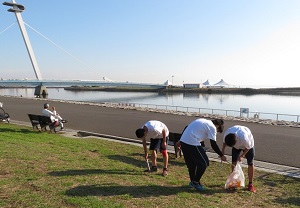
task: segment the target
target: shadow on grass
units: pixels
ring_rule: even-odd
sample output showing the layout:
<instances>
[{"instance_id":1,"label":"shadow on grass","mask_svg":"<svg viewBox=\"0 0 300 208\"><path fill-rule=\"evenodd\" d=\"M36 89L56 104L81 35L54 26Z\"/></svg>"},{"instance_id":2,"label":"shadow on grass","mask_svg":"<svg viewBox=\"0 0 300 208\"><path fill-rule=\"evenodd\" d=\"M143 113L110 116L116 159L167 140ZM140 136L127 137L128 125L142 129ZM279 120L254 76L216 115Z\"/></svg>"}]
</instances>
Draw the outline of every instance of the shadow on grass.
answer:
<instances>
[{"instance_id":1,"label":"shadow on grass","mask_svg":"<svg viewBox=\"0 0 300 208\"><path fill-rule=\"evenodd\" d=\"M85 169L83 170L73 170L57 171L49 172L48 175L55 176L70 176L83 175L100 174L109 174L126 175L141 175L135 171L123 170L111 170L93 169Z\"/></svg>"},{"instance_id":2,"label":"shadow on grass","mask_svg":"<svg viewBox=\"0 0 300 208\"><path fill-rule=\"evenodd\" d=\"M300 206L300 197L289 197L284 199L282 198L278 198L274 200L277 203L284 205L289 205L289 206L291 205Z\"/></svg>"},{"instance_id":3,"label":"shadow on grass","mask_svg":"<svg viewBox=\"0 0 300 208\"><path fill-rule=\"evenodd\" d=\"M108 196L125 195L129 195L132 197L136 198L151 197L155 197L173 195L183 192L197 193L197 190L191 189L186 186L177 186L177 187L153 185L141 186L122 186L114 184L104 184L102 185L97 185L79 186L68 190L64 193L69 196L79 196L83 197L92 196ZM206 195L212 195L218 193L228 193L224 190L222 190L207 190L200 192Z\"/></svg>"},{"instance_id":4,"label":"shadow on grass","mask_svg":"<svg viewBox=\"0 0 300 208\"><path fill-rule=\"evenodd\" d=\"M289 177L273 177L278 175L274 173L266 173L268 174L259 175L261 176L257 177L260 181L266 185L273 187L292 184L296 184L300 182L300 180L299 178Z\"/></svg>"},{"instance_id":5,"label":"shadow on grass","mask_svg":"<svg viewBox=\"0 0 300 208\"><path fill-rule=\"evenodd\" d=\"M137 167L145 166L146 168L145 163L146 165L144 158L143 160L144 156L145 155L137 153L133 153L128 156L120 155L109 155L106 157L112 160L119 161L128 164L133 165ZM173 159L169 158L169 164L180 166L185 166L185 162L174 161ZM157 162L162 164L163 163L163 159L162 156L158 155ZM151 156L149 156L149 162L151 166ZM142 159L136 159L132 157L139 157Z\"/></svg>"},{"instance_id":6,"label":"shadow on grass","mask_svg":"<svg viewBox=\"0 0 300 208\"><path fill-rule=\"evenodd\" d=\"M1 128L1 132L17 133L22 133L27 134L32 133L32 131L27 129L15 129L5 128Z\"/></svg>"},{"instance_id":7,"label":"shadow on grass","mask_svg":"<svg viewBox=\"0 0 300 208\"><path fill-rule=\"evenodd\" d=\"M106 156L108 159L117 161L128 164L138 167L140 167L144 165L145 167L145 162L135 158L122 155L110 155ZM142 159L142 157L140 154L139 157L140 155Z\"/></svg>"}]
</instances>

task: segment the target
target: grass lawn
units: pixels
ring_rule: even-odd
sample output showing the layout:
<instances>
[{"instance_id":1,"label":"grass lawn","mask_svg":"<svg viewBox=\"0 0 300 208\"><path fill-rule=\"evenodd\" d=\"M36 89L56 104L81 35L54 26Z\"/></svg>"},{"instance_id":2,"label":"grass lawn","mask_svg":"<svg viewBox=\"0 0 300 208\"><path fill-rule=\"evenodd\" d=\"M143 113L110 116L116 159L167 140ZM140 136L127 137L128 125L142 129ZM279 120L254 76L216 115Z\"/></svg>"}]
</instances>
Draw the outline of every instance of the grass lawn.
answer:
<instances>
[{"instance_id":1,"label":"grass lawn","mask_svg":"<svg viewBox=\"0 0 300 208\"><path fill-rule=\"evenodd\" d=\"M202 179L203 186L208 187L206 191L201 192L188 188L189 179L187 170L183 158L175 159L174 155L170 155L169 175L165 177L161 176L162 166L161 154L158 160L158 173L148 174L143 172L147 167L146 163L143 158L143 148L137 146L91 138L68 138L58 134L51 134L44 132L35 132L30 128L8 124L0 123L0 207L73 207L182 207L296 207L300 207L300 179L293 178L280 175L256 171L255 182L257 193L253 194L242 188L234 192L225 190L224 185L227 177L230 173L230 166L226 164L221 165L216 162L211 162ZM247 185L247 169L244 169Z\"/></svg>"}]
</instances>

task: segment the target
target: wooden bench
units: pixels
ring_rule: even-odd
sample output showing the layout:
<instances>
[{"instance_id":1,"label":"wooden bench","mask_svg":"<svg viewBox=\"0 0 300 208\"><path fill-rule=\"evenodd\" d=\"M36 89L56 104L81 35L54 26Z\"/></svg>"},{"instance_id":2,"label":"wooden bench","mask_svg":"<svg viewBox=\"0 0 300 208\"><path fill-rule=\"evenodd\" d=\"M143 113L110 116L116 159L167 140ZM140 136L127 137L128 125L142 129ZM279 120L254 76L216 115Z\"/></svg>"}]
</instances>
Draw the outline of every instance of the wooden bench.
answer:
<instances>
[{"instance_id":1,"label":"wooden bench","mask_svg":"<svg viewBox=\"0 0 300 208\"><path fill-rule=\"evenodd\" d=\"M180 133L169 132L169 140L168 145L173 146L174 146L174 149L176 158L178 158L178 156L182 157L182 151L180 150L178 150L177 143L180 139L182 134Z\"/></svg>"},{"instance_id":2,"label":"wooden bench","mask_svg":"<svg viewBox=\"0 0 300 208\"><path fill-rule=\"evenodd\" d=\"M49 116L40 115L28 114L28 116L32 125L33 129L36 129L42 131L47 131L47 125L49 128L51 133L52 131L52 130L56 133L58 131L59 131L57 127L61 127L60 126L58 122L52 122ZM39 128L40 125L40 130Z\"/></svg>"},{"instance_id":3,"label":"wooden bench","mask_svg":"<svg viewBox=\"0 0 300 208\"><path fill-rule=\"evenodd\" d=\"M1 107L1 103L0 106L0 121L5 121L9 123L10 122L10 118L9 114L5 112L3 108Z\"/></svg>"}]
</instances>

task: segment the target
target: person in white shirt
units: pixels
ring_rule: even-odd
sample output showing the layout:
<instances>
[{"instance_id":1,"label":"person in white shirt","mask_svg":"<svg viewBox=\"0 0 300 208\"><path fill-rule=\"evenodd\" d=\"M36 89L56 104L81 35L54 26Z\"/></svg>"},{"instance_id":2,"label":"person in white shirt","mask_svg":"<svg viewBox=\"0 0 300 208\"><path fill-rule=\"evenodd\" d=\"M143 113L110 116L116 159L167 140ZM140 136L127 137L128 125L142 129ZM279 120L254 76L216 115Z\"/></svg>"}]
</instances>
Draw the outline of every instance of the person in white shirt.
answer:
<instances>
[{"instance_id":1,"label":"person in white shirt","mask_svg":"<svg viewBox=\"0 0 300 208\"><path fill-rule=\"evenodd\" d=\"M224 121L221 119L208 120L203 118L200 118L193 121L187 126L183 132L180 140L177 146L182 150L186 164L188 169L190 180L189 187L194 188L199 191L205 190L200 181L206 169L209 165L209 160L207 155L202 145L204 140L209 139L212 149L220 156L221 160L226 161L226 158L219 148L216 142L216 138L217 132L222 133L224 126Z\"/></svg>"},{"instance_id":2,"label":"person in white shirt","mask_svg":"<svg viewBox=\"0 0 300 208\"><path fill-rule=\"evenodd\" d=\"M55 107L53 105L52 110L53 111L49 110L49 104L47 103L44 104L44 109L42 111L42 115L44 115L50 117L50 118L53 123L55 122L59 123L56 125L59 125L61 128L62 131L64 128L63 122L64 123L68 122L67 121L63 119L62 118L56 111Z\"/></svg>"},{"instance_id":3,"label":"person in white shirt","mask_svg":"<svg viewBox=\"0 0 300 208\"><path fill-rule=\"evenodd\" d=\"M249 128L244 126L239 125L235 125L227 129L224 134L223 143L222 153L224 154L226 145L227 146L232 147L232 164L235 166L232 166L232 171L237 163L239 161L241 162L244 157L247 159L248 169L248 180L249 178L248 190L255 193L256 191L252 183L253 182L254 174L254 164L253 162L255 153L254 146L254 139L252 134ZM244 152L241 154L242 150Z\"/></svg>"},{"instance_id":4,"label":"person in white shirt","mask_svg":"<svg viewBox=\"0 0 300 208\"><path fill-rule=\"evenodd\" d=\"M135 131L137 137L142 139L143 143L143 145L146 161L148 158L148 154L147 150L146 139L150 139L150 147L149 149L151 153L152 168L151 168L150 172L156 172L157 170L157 150L159 149L162 154L163 158L163 161L164 165L162 175L165 176L167 175L168 165L168 160L167 145L169 133L167 126L163 123L159 121L155 120L151 120L147 122L140 128Z\"/></svg>"}]
</instances>

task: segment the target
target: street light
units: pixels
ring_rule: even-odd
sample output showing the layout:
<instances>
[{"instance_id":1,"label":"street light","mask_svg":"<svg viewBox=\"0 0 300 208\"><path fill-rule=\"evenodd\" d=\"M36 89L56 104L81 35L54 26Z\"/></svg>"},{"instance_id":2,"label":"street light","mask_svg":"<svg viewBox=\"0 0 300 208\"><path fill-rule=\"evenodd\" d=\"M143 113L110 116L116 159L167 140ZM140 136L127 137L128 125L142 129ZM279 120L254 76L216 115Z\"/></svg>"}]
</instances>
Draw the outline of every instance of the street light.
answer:
<instances>
[{"instance_id":1,"label":"street light","mask_svg":"<svg viewBox=\"0 0 300 208\"><path fill-rule=\"evenodd\" d=\"M173 80L174 75L172 75L172 85L174 85Z\"/></svg>"}]
</instances>

